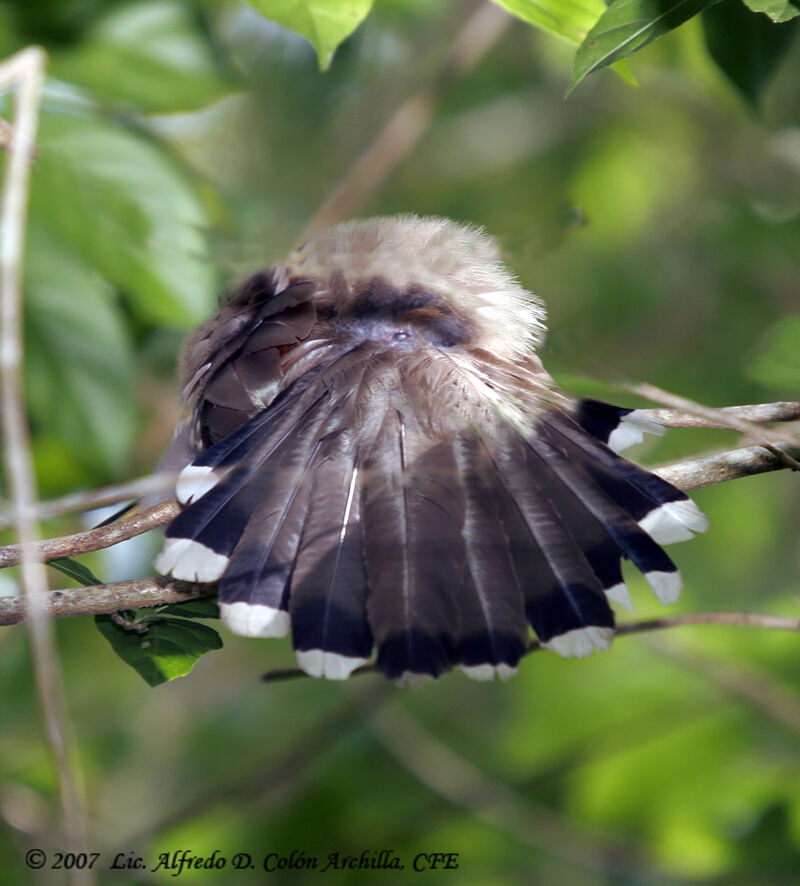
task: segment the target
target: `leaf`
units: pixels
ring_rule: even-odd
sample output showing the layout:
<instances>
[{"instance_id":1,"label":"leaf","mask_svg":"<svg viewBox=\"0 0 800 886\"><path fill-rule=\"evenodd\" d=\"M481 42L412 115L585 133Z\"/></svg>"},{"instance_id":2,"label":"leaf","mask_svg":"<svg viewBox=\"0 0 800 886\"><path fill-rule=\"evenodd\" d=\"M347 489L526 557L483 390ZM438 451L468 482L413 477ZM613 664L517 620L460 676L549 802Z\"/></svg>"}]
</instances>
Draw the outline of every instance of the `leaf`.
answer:
<instances>
[{"instance_id":1,"label":"leaf","mask_svg":"<svg viewBox=\"0 0 800 886\"><path fill-rule=\"evenodd\" d=\"M90 586L103 584L103 581L96 576L83 564L72 558L66 557L49 560L48 565L79 582L82 586Z\"/></svg>"},{"instance_id":2,"label":"leaf","mask_svg":"<svg viewBox=\"0 0 800 886\"><path fill-rule=\"evenodd\" d=\"M160 618L147 619L140 624L147 630L126 629L113 621L109 615L99 615L94 618L98 628L121 659L136 670L149 685L156 686L188 674L201 656L210 651L222 648L222 639L216 631L204 625L182 619Z\"/></svg>"},{"instance_id":3,"label":"leaf","mask_svg":"<svg viewBox=\"0 0 800 886\"><path fill-rule=\"evenodd\" d=\"M373 4L373 0L246 0L249 4L266 17L306 37L312 44L317 52L320 69L325 71L329 66L336 48L350 35L367 16Z\"/></svg>"},{"instance_id":4,"label":"leaf","mask_svg":"<svg viewBox=\"0 0 800 886\"><path fill-rule=\"evenodd\" d=\"M211 222L184 172L168 154L147 138L104 121L51 112L42 117L38 156L31 201L31 217L69 247L70 251L125 293L135 313L146 321L186 327L206 317L215 304L216 283L207 255L206 231Z\"/></svg>"},{"instance_id":5,"label":"leaf","mask_svg":"<svg viewBox=\"0 0 800 886\"><path fill-rule=\"evenodd\" d=\"M796 32L796 24L776 24L762 15L753 12L739 0L725 0L706 9L701 16L705 41L711 56L726 75L751 103L755 106L783 58Z\"/></svg>"},{"instance_id":6,"label":"leaf","mask_svg":"<svg viewBox=\"0 0 800 886\"><path fill-rule=\"evenodd\" d=\"M201 597L178 603L168 604L158 609L159 614L167 614L179 616L186 618L204 618L219 619L219 608L216 599L212 597Z\"/></svg>"},{"instance_id":7,"label":"leaf","mask_svg":"<svg viewBox=\"0 0 800 886\"><path fill-rule=\"evenodd\" d=\"M133 392L134 368L131 342L121 313L110 288L96 272L68 249L60 239L42 230L34 217L30 225L25 270L26 310L25 314L26 396L35 423L56 434L80 463L93 466L94 472L112 474L124 467L134 437L136 410Z\"/></svg>"},{"instance_id":8,"label":"leaf","mask_svg":"<svg viewBox=\"0 0 800 886\"><path fill-rule=\"evenodd\" d=\"M568 94L589 74L613 63L637 51L680 25L712 4L717 0L616 0L605 12L591 30L577 50L572 81L569 88Z\"/></svg>"},{"instance_id":9,"label":"leaf","mask_svg":"<svg viewBox=\"0 0 800 886\"><path fill-rule=\"evenodd\" d=\"M773 22L786 22L800 15L800 3L796 0L744 0L746 6L753 11L766 14Z\"/></svg>"},{"instance_id":10,"label":"leaf","mask_svg":"<svg viewBox=\"0 0 800 886\"><path fill-rule=\"evenodd\" d=\"M179 111L203 107L224 94L226 87L218 73L210 47L188 5L163 0L147 1L113 9L87 31L78 45L52 54L50 66L52 76L89 88L97 95L116 101L124 101L150 111Z\"/></svg>"},{"instance_id":11,"label":"leaf","mask_svg":"<svg viewBox=\"0 0 800 886\"><path fill-rule=\"evenodd\" d=\"M565 38L574 43L580 43L606 10L606 4L601 0L494 0L494 2L516 17L538 28Z\"/></svg>"},{"instance_id":12,"label":"leaf","mask_svg":"<svg viewBox=\"0 0 800 886\"><path fill-rule=\"evenodd\" d=\"M751 366L748 374L753 378L766 384L791 390L800 391L800 313L783 317L767 334Z\"/></svg>"},{"instance_id":13,"label":"leaf","mask_svg":"<svg viewBox=\"0 0 800 886\"><path fill-rule=\"evenodd\" d=\"M492 0L511 14L525 22L546 32L563 38L574 44L580 44L607 8L603 0ZM627 82L634 86L638 85L636 80L625 61L621 61L613 65L615 72Z\"/></svg>"}]
</instances>

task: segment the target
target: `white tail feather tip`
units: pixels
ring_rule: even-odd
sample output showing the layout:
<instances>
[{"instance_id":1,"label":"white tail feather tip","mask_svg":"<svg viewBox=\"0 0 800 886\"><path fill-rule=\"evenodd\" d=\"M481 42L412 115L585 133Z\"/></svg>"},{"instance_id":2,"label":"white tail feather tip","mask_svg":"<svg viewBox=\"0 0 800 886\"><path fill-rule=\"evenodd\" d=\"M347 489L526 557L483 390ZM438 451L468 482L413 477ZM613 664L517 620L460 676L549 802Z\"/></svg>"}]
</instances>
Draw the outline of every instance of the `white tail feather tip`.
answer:
<instances>
[{"instance_id":1,"label":"white tail feather tip","mask_svg":"<svg viewBox=\"0 0 800 886\"><path fill-rule=\"evenodd\" d=\"M660 436L664 436L665 430L661 424L638 410L634 410L623 416L619 424L610 434L607 445L617 453L643 441L643 434L648 433Z\"/></svg>"},{"instance_id":2,"label":"white tail feather tip","mask_svg":"<svg viewBox=\"0 0 800 886\"><path fill-rule=\"evenodd\" d=\"M666 572L652 571L645 574L645 578L650 585L657 598L665 605L670 605L675 603L679 597L682 586L682 581L679 572Z\"/></svg>"},{"instance_id":3,"label":"white tail feather tip","mask_svg":"<svg viewBox=\"0 0 800 886\"><path fill-rule=\"evenodd\" d=\"M630 595L625 582L621 582L605 590L605 595L609 601L625 609L630 612L634 611Z\"/></svg>"},{"instance_id":4,"label":"white tail feather tip","mask_svg":"<svg viewBox=\"0 0 800 886\"><path fill-rule=\"evenodd\" d=\"M250 604L243 601L231 603L220 603L220 610L221 619L231 632L241 636L268 638L279 638L287 635L290 628L290 620L289 615L286 611L260 604Z\"/></svg>"},{"instance_id":5,"label":"white tail feather tip","mask_svg":"<svg viewBox=\"0 0 800 886\"><path fill-rule=\"evenodd\" d=\"M469 666L464 664L460 666L464 674L471 679L484 682L493 680L496 676L505 681L517 673L517 668L504 663L497 664L499 665L486 664Z\"/></svg>"},{"instance_id":6,"label":"white tail feather tip","mask_svg":"<svg viewBox=\"0 0 800 886\"><path fill-rule=\"evenodd\" d=\"M219 483L220 477L212 467L195 465L191 464L181 471L176 484L176 497L181 504L185 505L199 498Z\"/></svg>"},{"instance_id":7,"label":"white tail feather tip","mask_svg":"<svg viewBox=\"0 0 800 886\"><path fill-rule=\"evenodd\" d=\"M356 668L368 662L367 658L345 656L319 649L311 650L296 650L296 658L301 669L311 676L318 678L322 677L333 680L346 680Z\"/></svg>"},{"instance_id":8,"label":"white tail feather tip","mask_svg":"<svg viewBox=\"0 0 800 886\"><path fill-rule=\"evenodd\" d=\"M556 652L563 657L572 657L581 658L587 656L596 650L605 650L610 647L614 634L614 629L606 627L593 626L591 627L572 630L542 643L543 646Z\"/></svg>"},{"instance_id":9,"label":"white tail feather tip","mask_svg":"<svg viewBox=\"0 0 800 886\"><path fill-rule=\"evenodd\" d=\"M216 581L222 576L229 562L229 558L212 550L206 546L191 539L177 538L166 538L161 552L153 563L156 571L164 575L170 575L177 580L206 583Z\"/></svg>"}]
</instances>

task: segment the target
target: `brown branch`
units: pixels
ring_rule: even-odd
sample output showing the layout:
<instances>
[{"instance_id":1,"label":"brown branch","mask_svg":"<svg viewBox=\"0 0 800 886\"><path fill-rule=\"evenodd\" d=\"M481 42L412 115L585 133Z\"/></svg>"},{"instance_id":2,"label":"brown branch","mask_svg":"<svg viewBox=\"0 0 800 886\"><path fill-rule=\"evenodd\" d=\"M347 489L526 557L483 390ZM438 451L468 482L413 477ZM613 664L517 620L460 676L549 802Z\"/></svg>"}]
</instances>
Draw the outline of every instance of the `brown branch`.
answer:
<instances>
[{"instance_id":1,"label":"brown branch","mask_svg":"<svg viewBox=\"0 0 800 886\"><path fill-rule=\"evenodd\" d=\"M58 777L64 840L72 851L86 850L88 839L86 804L78 761L72 744L61 673L52 624L49 619L47 578L39 546L39 529L35 511L37 493L23 393L22 275L30 177L46 60L43 50L31 46L0 64L0 88L16 87L13 135L7 147L0 218L0 380L3 450L14 527L20 543L22 601L28 617L35 677L48 743ZM95 877L87 871L72 871L68 876L71 883L92 883Z\"/></svg>"},{"instance_id":2,"label":"brown branch","mask_svg":"<svg viewBox=\"0 0 800 886\"><path fill-rule=\"evenodd\" d=\"M782 401L772 403L723 407L706 412L703 416L680 409L644 409L640 411L661 424L666 428L731 428L730 419L741 419L753 424L800 421L800 402L792 401Z\"/></svg>"},{"instance_id":3,"label":"brown branch","mask_svg":"<svg viewBox=\"0 0 800 886\"><path fill-rule=\"evenodd\" d=\"M47 519L75 512L82 512L119 503L129 500L173 490L178 476L177 472L161 472L126 482L98 489L73 493L45 502L40 502L36 508L36 515L39 520ZM13 523L10 511L0 511L0 530L8 528Z\"/></svg>"},{"instance_id":4,"label":"brown branch","mask_svg":"<svg viewBox=\"0 0 800 886\"><path fill-rule=\"evenodd\" d=\"M680 410L706 420L713 427L724 427L739 431L771 452L775 457L784 462L785 466L793 470L800 471L800 463L782 447L787 443L785 429L777 430L763 428L757 423L749 420L734 412L706 406L679 396L648 383L639 383L622 386L633 393L650 400L661 403L676 410Z\"/></svg>"},{"instance_id":5,"label":"brown branch","mask_svg":"<svg viewBox=\"0 0 800 886\"><path fill-rule=\"evenodd\" d=\"M176 500L170 500L112 523L87 531L43 541L37 545L38 556L45 561L68 556L72 556L95 551L109 547L167 523L179 513L180 508ZM20 562L21 549L19 545L11 545L0 548L0 568L16 565Z\"/></svg>"},{"instance_id":6,"label":"brown branch","mask_svg":"<svg viewBox=\"0 0 800 886\"><path fill-rule=\"evenodd\" d=\"M688 491L732 480L767 472L786 469L787 465L783 460L761 446L755 446L727 451L693 460L653 469L652 472L683 491ZM784 451L794 458L800 457L800 447L787 447Z\"/></svg>"},{"instance_id":7,"label":"brown branch","mask_svg":"<svg viewBox=\"0 0 800 886\"><path fill-rule=\"evenodd\" d=\"M787 466L761 447L751 447L729 451L700 459L654 469L655 473L685 491L745 476L782 469ZM140 513L135 513L108 525L76 534L41 541L37 549L42 559L48 560L100 550L165 524L178 514L180 509L176 501L169 500ZM20 549L18 545L0 546L0 569L20 563ZM800 449L789 448L790 452L800 455Z\"/></svg>"},{"instance_id":8,"label":"brown branch","mask_svg":"<svg viewBox=\"0 0 800 886\"><path fill-rule=\"evenodd\" d=\"M49 593L46 611L47 617L54 618L113 613L120 610L182 602L191 599L208 596L216 593L216 585L195 585L151 578L145 578L91 586L54 590ZM0 627L24 622L25 618L25 609L21 598L0 597Z\"/></svg>"},{"instance_id":9,"label":"brown branch","mask_svg":"<svg viewBox=\"0 0 800 886\"><path fill-rule=\"evenodd\" d=\"M466 21L453 40L451 48L438 73L424 87L404 101L396 110L372 142L353 163L345 176L307 224L299 238L300 243L339 222L357 215L370 198L402 160L409 155L429 126L445 88L477 64L501 36L512 21L511 17L491 2L484 2Z\"/></svg>"}]
</instances>

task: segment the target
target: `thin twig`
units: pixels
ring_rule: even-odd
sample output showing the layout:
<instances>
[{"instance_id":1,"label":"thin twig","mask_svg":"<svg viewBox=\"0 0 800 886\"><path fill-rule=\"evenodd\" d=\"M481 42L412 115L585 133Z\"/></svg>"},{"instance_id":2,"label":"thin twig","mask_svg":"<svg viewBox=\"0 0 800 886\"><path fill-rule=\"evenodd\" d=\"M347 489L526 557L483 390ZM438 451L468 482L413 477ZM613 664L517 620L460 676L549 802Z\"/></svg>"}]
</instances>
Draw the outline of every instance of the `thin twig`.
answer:
<instances>
[{"instance_id":1,"label":"thin twig","mask_svg":"<svg viewBox=\"0 0 800 886\"><path fill-rule=\"evenodd\" d=\"M795 632L800 632L800 619L768 614L736 612L708 612L706 613L694 613L618 624L615 629L615 636L622 636L668 629L676 627L705 624L748 627ZM309 676L302 670L297 668L276 669L262 675L262 682L275 682ZM353 676L377 672L376 666L369 664L353 670ZM525 654L543 651L544 647L538 640L531 640Z\"/></svg>"},{"instance_id":2,"label":"thin twig","mask_svg":"<svg viewBox=\"0 0 800 886\"><path fill-rule=\"evenodd\" d=\"M664 390L650 383L637 383L623 386L631 392L654 402L661 403L673 409L683 411L705 419L709 422L720 422L716 426L726 427L740 432L768 450L777 458L781 460L792 470L800 471L800 463L780 446L793 441L787 441L784 429L778 430L767 429L732 412L706 406Z\"/></svg>"},{"instance_id":3,"label":"thin twig","mask_svg":"<svg viewBox=\"0 0 800 886\"><path fill-rule=\"evenodd\" d=\"M54 590L47 597L46 614L51 618L55 618L114 613L121 610L181 602L191 599L208 596L216 593L216 585L198 585L150 578L129 580L106 584ZM0 597L0 626L17 624L25 621L25 611L22 599L11 597Z\"/></svg>"},{"instance_id":4,"label":"thin twig","mask_svg":"<svg viewBox=\"0 0 800 886\"><path fill-rule=\"evenodd\" d=\"M652 472L683 491L687 491L721 483L730 480L783 469L787 467L784 461L763 447L757 446L732 450L688 461L653 469ZM788 447L785 451L795 458L800 457L800 447Z\"/></svg>"},{"instance_id":5,"label":"thin twig","mask_svg":"<svg viewBox=\"0 0 800 886\"><path fill-rule=\"evenodd\" d=\"M46 58L41 48L32 47L18 53L0 65L0 88L17 87L13 137L9 146L4 174L2 204L0 211L0 382L2 389L2 420L4 456L16 530L21 546L21 581L28 617L35 674L49 744L59 779L64 836L70 848L77 851L86 848L88 839L87 815L76 756L71 745L69 724L52 624L47 615L47 578L38 546L39 534L34 510L37 496L22 389L22 271L32 156L30 148L35 142ZM70 878L76 883L88 883L94 879L88 872L73 871Z\"/></svg>"},{"instance_id":6,"label":"thin twig","mask_svg":"<svg viewBox=\"0 0 800 886\"><path fill-rule=\"evenodd\" d=\"M741 419L754 424L800 421L800 401L780 401L771 403L723 407L713 410L713 415L707 413L701 416L696 413L677 409L644 409L639 411L668 428L731 428L730 418ZM784 428L780 430L781 435L785 434Z\"/></svg>"},{"instance_id":7,"label":"thin twig","mask_svg":"<svg viewBox=\"0 0 800 886\"><path fill-rule=\"evenodd\" d=\"M128 500L173 490L178 476L177 472L159 472L127 482L113 485L94 490L73 493L38 504L35 514L39 520L48 519L71 513L82 512L119 503ZM8 528L13 523L10 511L0 511L0 530Z\"/></svg>"},{"instance_id":8,"label":"thin twig","mask_svg":"<svg viewBox=\"0 0 800 886\"><path fill-rule=\"evenodd\" d=\"M106 548L167 523L179 513L180 508L176 500L170 500L143 511L88 531L41 541L36 548L39 557L45 561L67 556L73 556ZM16 565L20 562L20 545L10 545L0 548L0 568Z\"/></svg>"},{"instance_id":9,"label":"thin twig","mask_svg":"<svg viewBox=\"0 0 800 886\"><path fill-rule=\"evenodd\" d=\"M514 19L493 3L484 1L466 21L453 40L451 48L440 69L427 84L401 104L368 147L357 157L344 177L329 197L307 224L299 238L300 243L338 222L357 215L370 198L402 160L409 155L429 126L445 88L476 65L496 42Z\"/></svg>"}]
</instances>

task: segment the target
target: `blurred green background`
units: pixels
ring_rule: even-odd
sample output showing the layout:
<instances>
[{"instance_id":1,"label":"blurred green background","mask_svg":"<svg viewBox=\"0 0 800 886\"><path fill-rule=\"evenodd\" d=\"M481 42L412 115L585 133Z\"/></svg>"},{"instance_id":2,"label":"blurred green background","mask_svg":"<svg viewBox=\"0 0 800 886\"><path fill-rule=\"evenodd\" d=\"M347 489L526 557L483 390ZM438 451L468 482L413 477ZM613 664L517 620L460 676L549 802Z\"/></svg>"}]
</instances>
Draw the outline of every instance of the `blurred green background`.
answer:
<instances>
[{"instance_id":1,"label":"blurred green background","mask_svg":"<svg viewBox=\"0 0 800 886\"><path fill-rule=\"evenodd\" d=\"M152 689L117 657L89 618L57 624L73 727L86 780L100 883L168 883L174 871L108 872L115 851L141 855L152 868L161 852L280 854L326 857L393 849L406 871L336 870L274 873L289 882L372 883L387 879L487 886L497 884L800 884L800 645L796 636L750 629L699 627L619 639L612 651L574 662L547 652L529 657L511 682L483 685L455 673L413 692L361 676L345 686L307 679L261 685L261 672L294 664L289 641L250 641L229 636L185 678ZM27 390L41 496L47 497L148 473L166 445L179 412L174 367L182 337L213 310L227 282L279 258L400 102L435 79L452 40L474 3L381 0L323 74L310 43L239 2L41 0L0 3L0 57L36 41L51 54L32 195L26 279ZM609 69L592 74L565 100L575 48L515 21L478 64L441 84L429 127L361 214L415 211L479 223L499 238L511 267L548 304L551 330L544 363L568 391L638 405L607 385L618 377L644 379L713 406L800 397L800 32L788 22L781 64L743 95L710 59L698 17L630 59L638 89ZM674 613L726 609L798 615L800 490L797 477L783 472L723 484L694 496L712 520L709 535L672 550L687 585ZM56 784L38 712L26 634L19 627L0 629L0 863L3 884L62 883L61 872L28 872L22 858L31 846L55 851ZM736 444L733 433L675 430L631 453L641 463L657 464ZM105 581L150 574L158 537L82 558ZM261 869L231 871L184 870L181 883L254 885L269 879ZM459 852L459 870L412 873L416 854ZM664 612L631 571L636 619ZM44 527L55 536L90 524L65 517ZM14 576L1 575L0 593L14 592ZM52 572L54 588L70 581Z\"/></svg>"}]
</instances>

